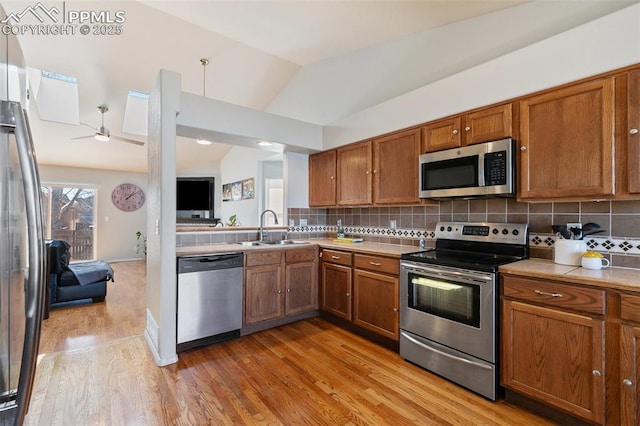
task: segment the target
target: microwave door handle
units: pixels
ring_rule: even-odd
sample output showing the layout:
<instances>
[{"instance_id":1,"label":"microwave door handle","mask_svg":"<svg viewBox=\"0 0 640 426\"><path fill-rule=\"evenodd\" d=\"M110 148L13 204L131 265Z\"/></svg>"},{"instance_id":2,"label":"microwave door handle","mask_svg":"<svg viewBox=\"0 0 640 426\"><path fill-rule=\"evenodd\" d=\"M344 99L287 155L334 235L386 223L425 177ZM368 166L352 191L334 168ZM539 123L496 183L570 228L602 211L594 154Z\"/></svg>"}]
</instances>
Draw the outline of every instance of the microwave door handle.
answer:
<instances>
[{"instance_id":1,"label":"microwave door handle","mask_svg":"<svg viewBox=\"0 0 640 426\"><path fill-rule=\"evenodd\" d=\"M485 185L485 155L484 153L480 153L478 159L478 187L484 187Z\"/></svg>"}]
</instances>

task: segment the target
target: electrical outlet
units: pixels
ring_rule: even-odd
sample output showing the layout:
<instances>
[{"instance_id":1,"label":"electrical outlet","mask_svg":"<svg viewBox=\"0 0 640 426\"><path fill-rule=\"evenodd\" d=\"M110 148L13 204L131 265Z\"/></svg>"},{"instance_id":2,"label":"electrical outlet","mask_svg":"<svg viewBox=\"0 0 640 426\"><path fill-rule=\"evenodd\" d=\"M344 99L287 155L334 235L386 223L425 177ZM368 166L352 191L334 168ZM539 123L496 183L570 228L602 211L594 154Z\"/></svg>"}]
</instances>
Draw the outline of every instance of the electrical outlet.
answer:
<instances>
[{"instance_id":1,"label":"electrical outlet","mask_svg":"<svg viewBox=\"0 0 640 426\"><path fill-rule=\"evenodd\" d=\"M307 219L300 219L300 226L303 227L307 226Z\"/></svg>"},{"instance_id":2,"label":"electrical outlet","mask_svg":"<svg viewBox=\"0 0 640 426\"><path fill-rule=\"evenodd\" d=\"M389 225L390 229L396 229L397 225L397 221L395 219L391 219Z\"/></svg>"}]
</instances>

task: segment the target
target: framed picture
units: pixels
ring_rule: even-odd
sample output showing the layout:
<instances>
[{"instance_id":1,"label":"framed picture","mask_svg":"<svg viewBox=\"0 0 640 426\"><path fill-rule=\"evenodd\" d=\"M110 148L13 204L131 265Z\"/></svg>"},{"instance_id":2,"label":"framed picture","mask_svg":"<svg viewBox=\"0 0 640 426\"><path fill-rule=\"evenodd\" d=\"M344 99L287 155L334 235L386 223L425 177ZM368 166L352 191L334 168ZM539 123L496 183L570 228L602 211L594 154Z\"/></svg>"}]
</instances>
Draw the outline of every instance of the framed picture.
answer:
<instances>
[{"instance_id":1,"label":"framed picture","mask_svg":"<svg viewBox=\"0 0 640 426\"><path fill-rule=\"evenodd\" d=\"M254 178L247 178L249 179L244 179L242 182L242 199L249 199L254 198L254 189L255 185L254 182Z\"/></svg>"},{"instance_id":2,"label":"framed picture","mask_svg":"<svg viewBox=\"0 0 640 426\"><path fill-rule=\"evenodd\" d=\"M231 190L232 194L231 200L238 200L242 199L242 181L236 181L238 182L234 182L231 184L232 188Z\"/></svg>"},{"instance_id":3,"label":"framed picture","mask_svg":"<svg viewBox=\"0 0 640 426\"><path fill-rule=\"evenodd\" d=\"M231 183L227 183L222 185L222 201L230 201L232 198L232 185Z\"/></svg>"}]
</instances>

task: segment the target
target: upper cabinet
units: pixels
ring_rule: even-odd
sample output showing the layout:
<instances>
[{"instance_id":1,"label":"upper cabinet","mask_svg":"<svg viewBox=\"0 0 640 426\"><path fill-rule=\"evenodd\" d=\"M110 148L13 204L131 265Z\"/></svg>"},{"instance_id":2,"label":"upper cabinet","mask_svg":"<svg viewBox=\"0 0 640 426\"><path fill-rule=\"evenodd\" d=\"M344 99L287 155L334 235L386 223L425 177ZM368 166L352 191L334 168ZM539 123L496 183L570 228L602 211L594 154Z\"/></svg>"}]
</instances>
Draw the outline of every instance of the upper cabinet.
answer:
<instances>
[{"instance_id":1,"label":"upper cabinet","mask_svg":"<svg viewBox=\"0 0 640 426\"><path fill-rule=\"evenodd\" d=\"M460 115L455 117L440 120L427 124L423 129L423 141L422 152L432 152L459 147L462 142L460 129L462 120Z\"/></svg>"},{"instance_id":2,"label":"upper cabinet","mask_svg":"<svg viewBox=\"0 0 640 426\"><path fill-rule=\"evenodd\" d=\"M374 199L374 204L403 204L419 202L418 185L418 159L420 148L420 129L414 129L373 140L374 156L374 173L373 177Z\"/></svg>"},{"instance_id":3,"label":"upper cabinet","mask_svg":"<svg viewBox=\"0 0 640 426\"><path fill-rule=\"evenodd\" d=\"M500 139L513 136L513 109L512 104L508 103L440 120L430 123L423 127L423 133L422 152L431 152Z\"/></svg>"},{"instance_id":4,"label":"upper cabinet","mask_svg":"<svg viewBox=\"0 0 640 426\"><path fill-rule=\"evenodd\" d=\"M640 69L636 69L628 73L627 90L627 126L625 130L627 141L627 150L628 152L626 157L628 174L628 193L637 195L640 194Z\"/></svg>"},{"instance_id":5,"label":"upper cabinet","mask_svg":"<svg viewBox=\"0 0 640 426\"><path fill-rule=\"evenodd\" d=\"M372 203L372 158L373 154L371 141L366 141L345 146L337 149L337 204L349 206L354 205L368 205Z\"/></svg>"},{"instance_id":6,"label":"upper cabinet","mask_svg":"<svg viewBox=\"0 0 640 426\"><path fill-rule=\"evenodd\" d=\"M465 115L464 136L465 144L469 145L515 136L513 133L513 108L511 103L506 104L484 109Z\"/></svg>"},{"instance_id":7,"label":"upper cabinet","mask_svg":"<svg viewBox=\"0 0 640 426\"><path fill-rule=\"evenodd\" d=\"M331 150L309 156L309 204L311 207L334 206L336 202L336 150Z\"/></svg>"},{"instance_id":8,"label":"upper cabinet","mask_svg":"<svg viewBox=\"0 0 640 426\"><path fill-rule=\"evenodd\" d=\"M577 199L608 198L614 194L614 78L611 77L570 86L520 100L520 168L519 175L520 189L517 199L525 201L563 199Z\"/></svg>"}]
</instances>

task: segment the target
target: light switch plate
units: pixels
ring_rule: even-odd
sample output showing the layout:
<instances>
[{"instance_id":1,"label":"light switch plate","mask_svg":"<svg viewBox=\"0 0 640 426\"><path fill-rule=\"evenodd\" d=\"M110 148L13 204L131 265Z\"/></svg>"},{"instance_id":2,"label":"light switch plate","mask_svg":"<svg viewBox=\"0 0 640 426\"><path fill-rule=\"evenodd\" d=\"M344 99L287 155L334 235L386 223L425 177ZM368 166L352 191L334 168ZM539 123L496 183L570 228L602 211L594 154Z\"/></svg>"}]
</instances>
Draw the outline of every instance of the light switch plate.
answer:
<instances>
[{"instance_id":1,"label":"light switch plate","mask_svg":"<svg viewBox=\"0 0 640 426\"><path fill-rule=\"evenodd\" d=\"M307 219L300 219L300 226L302 227L307 226Z\"/></svg>"}]
</instances>

